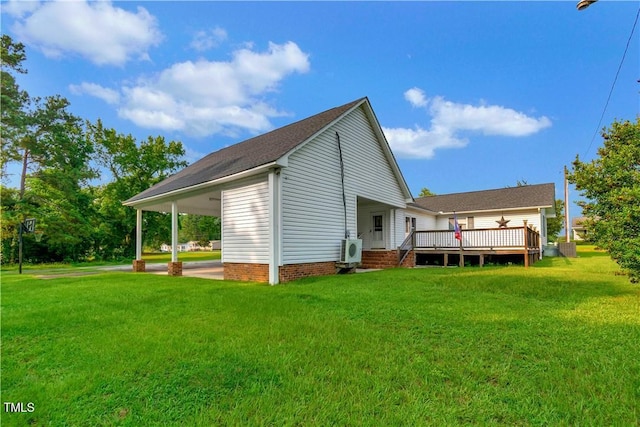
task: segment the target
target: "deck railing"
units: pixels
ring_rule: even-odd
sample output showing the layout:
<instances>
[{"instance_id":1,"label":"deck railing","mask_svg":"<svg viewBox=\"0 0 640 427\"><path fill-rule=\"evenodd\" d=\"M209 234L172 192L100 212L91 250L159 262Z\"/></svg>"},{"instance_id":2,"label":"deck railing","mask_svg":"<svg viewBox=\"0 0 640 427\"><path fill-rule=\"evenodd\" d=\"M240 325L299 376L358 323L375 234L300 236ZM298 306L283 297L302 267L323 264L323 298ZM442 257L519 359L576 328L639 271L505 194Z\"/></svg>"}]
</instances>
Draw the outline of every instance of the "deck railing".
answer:
<instances>
[{"instance_id":1,"label":"deck railing","mask_svg":"<svg viewBox=\"0 0 640 427\"><path fill-rule=\"evenodd\" d=\"M483 229L463 229L461 233L462 237L462 242L456 239L454 231L443 230L415 231L414 236L414 247L426 249L460 249L461 245L463 250L482 249L496 249L511 248L534 249L539 248L540 237L538 232L527 226L518 227Z\"/></svg>"}]
</instances>

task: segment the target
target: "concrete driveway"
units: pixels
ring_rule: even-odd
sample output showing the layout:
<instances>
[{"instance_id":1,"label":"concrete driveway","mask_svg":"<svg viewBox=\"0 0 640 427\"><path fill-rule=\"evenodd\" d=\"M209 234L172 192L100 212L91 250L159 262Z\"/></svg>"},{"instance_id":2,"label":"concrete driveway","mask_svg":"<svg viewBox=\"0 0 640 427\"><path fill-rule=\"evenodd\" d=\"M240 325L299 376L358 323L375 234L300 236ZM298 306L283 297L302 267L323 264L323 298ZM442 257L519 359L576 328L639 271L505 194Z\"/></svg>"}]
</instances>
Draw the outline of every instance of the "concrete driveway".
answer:
<instances>
[{"instance_id":1,"label":"concrete driveway","mask_svg":"<svg viewBox=\"0 0 640 427\"><path fill-rule=\"evenodd\" d=\"M183 262L183 276L188 277L195 277L219 280L223 280L223 267L220 260L214 261L203 261ZM161 275L166 275L168 272L168 267L166 263L148 263L146 266L146 272ZM124 265L120 266L112 266L100 268L106 271L127 271L131 272L133 268L132 265Z\"/></svg>"}]
</instances>

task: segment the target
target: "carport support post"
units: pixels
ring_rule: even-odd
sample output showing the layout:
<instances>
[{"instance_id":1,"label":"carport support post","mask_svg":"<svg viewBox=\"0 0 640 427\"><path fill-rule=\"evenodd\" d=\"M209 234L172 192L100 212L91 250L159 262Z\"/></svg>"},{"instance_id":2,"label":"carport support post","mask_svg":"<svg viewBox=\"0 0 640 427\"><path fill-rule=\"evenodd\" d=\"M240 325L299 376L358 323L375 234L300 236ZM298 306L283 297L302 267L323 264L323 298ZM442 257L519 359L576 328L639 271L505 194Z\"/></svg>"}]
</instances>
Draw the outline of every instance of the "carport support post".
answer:
<instances>
[{"instance_id":1,"label":"carport support post","mask_svg":"<svg viewBox=\"0 0 640 427\"><path fill-rule=\"evenodd\" d=\"M136 257L133 263L133 272L145 272L145 262L142 258L142 209L136 209Z\"/></svg>"},{"instance_id":2,"label":"carport support post","mask_svg":"<svg viewBox=\"0 0 640 427\"><path fill-rule=\"evenodd\" d=\"M172 201L171 231L172 239L172 252L171 261L168 265L168 274L171 276L182 276L182 262L178 262L178 206L177 201Z\"/></svg>"}]
</instances>

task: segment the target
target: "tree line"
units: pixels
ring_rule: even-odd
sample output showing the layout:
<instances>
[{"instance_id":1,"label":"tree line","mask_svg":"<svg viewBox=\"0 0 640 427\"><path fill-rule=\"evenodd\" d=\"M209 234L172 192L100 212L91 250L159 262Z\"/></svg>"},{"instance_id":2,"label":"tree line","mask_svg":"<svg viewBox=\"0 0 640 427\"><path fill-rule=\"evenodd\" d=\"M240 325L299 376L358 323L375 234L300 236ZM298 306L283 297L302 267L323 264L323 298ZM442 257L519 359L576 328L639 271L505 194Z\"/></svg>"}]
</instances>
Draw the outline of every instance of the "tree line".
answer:
<instances>
[{"instance_id":1,"label":"tree line","mask_svg":"<svg viewBox=\"0 0 640 427\"><path fill-rule=\"evenodd\" d=\"M131 258L135 252L135 210L121 205L123 201L148 188L186 165L184 147L180 141L166 141L163 136L150 137L141 141L104 126L100 119L93 123L70 113L70 101L58 95L34 97L18 86L16 76L27 72L23 65L26 59L24 45L3 34L1 57L1 111L0 190L2 263L17 263L19 229L26 218L36 218L36 233L23 235L25 262L40 262L81 261L91 259L109 260ZM219 239L219 219L196 216L181 217L181 238L188 240ZM159 248L161 243L170 241L170 218L164 213L148 212L144 215L143 233L145 247ZM19 171L19 184L9 187L9 167Z\"/></svg>"}]
</instances>

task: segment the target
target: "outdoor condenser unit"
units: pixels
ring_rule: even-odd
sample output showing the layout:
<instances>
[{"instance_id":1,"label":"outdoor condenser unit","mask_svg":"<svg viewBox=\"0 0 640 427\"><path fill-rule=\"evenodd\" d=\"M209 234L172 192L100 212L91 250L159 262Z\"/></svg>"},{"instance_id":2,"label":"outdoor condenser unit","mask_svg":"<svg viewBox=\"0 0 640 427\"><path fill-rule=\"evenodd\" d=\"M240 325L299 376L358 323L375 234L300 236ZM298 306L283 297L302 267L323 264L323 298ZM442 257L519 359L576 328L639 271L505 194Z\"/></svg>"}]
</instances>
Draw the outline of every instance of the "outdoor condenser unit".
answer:
<instances>
[{"instance_id":1,"label":"outdoor condenser unit","mask_svg":"<svg viewBox=\"0 0 640 427\"><path fill-rule=\"evenodd\" d=\"M360 263L362 256L362 239L343 239L341 249L341 254L340 261L343 263Z\"/></svg>"}]
</instances>

